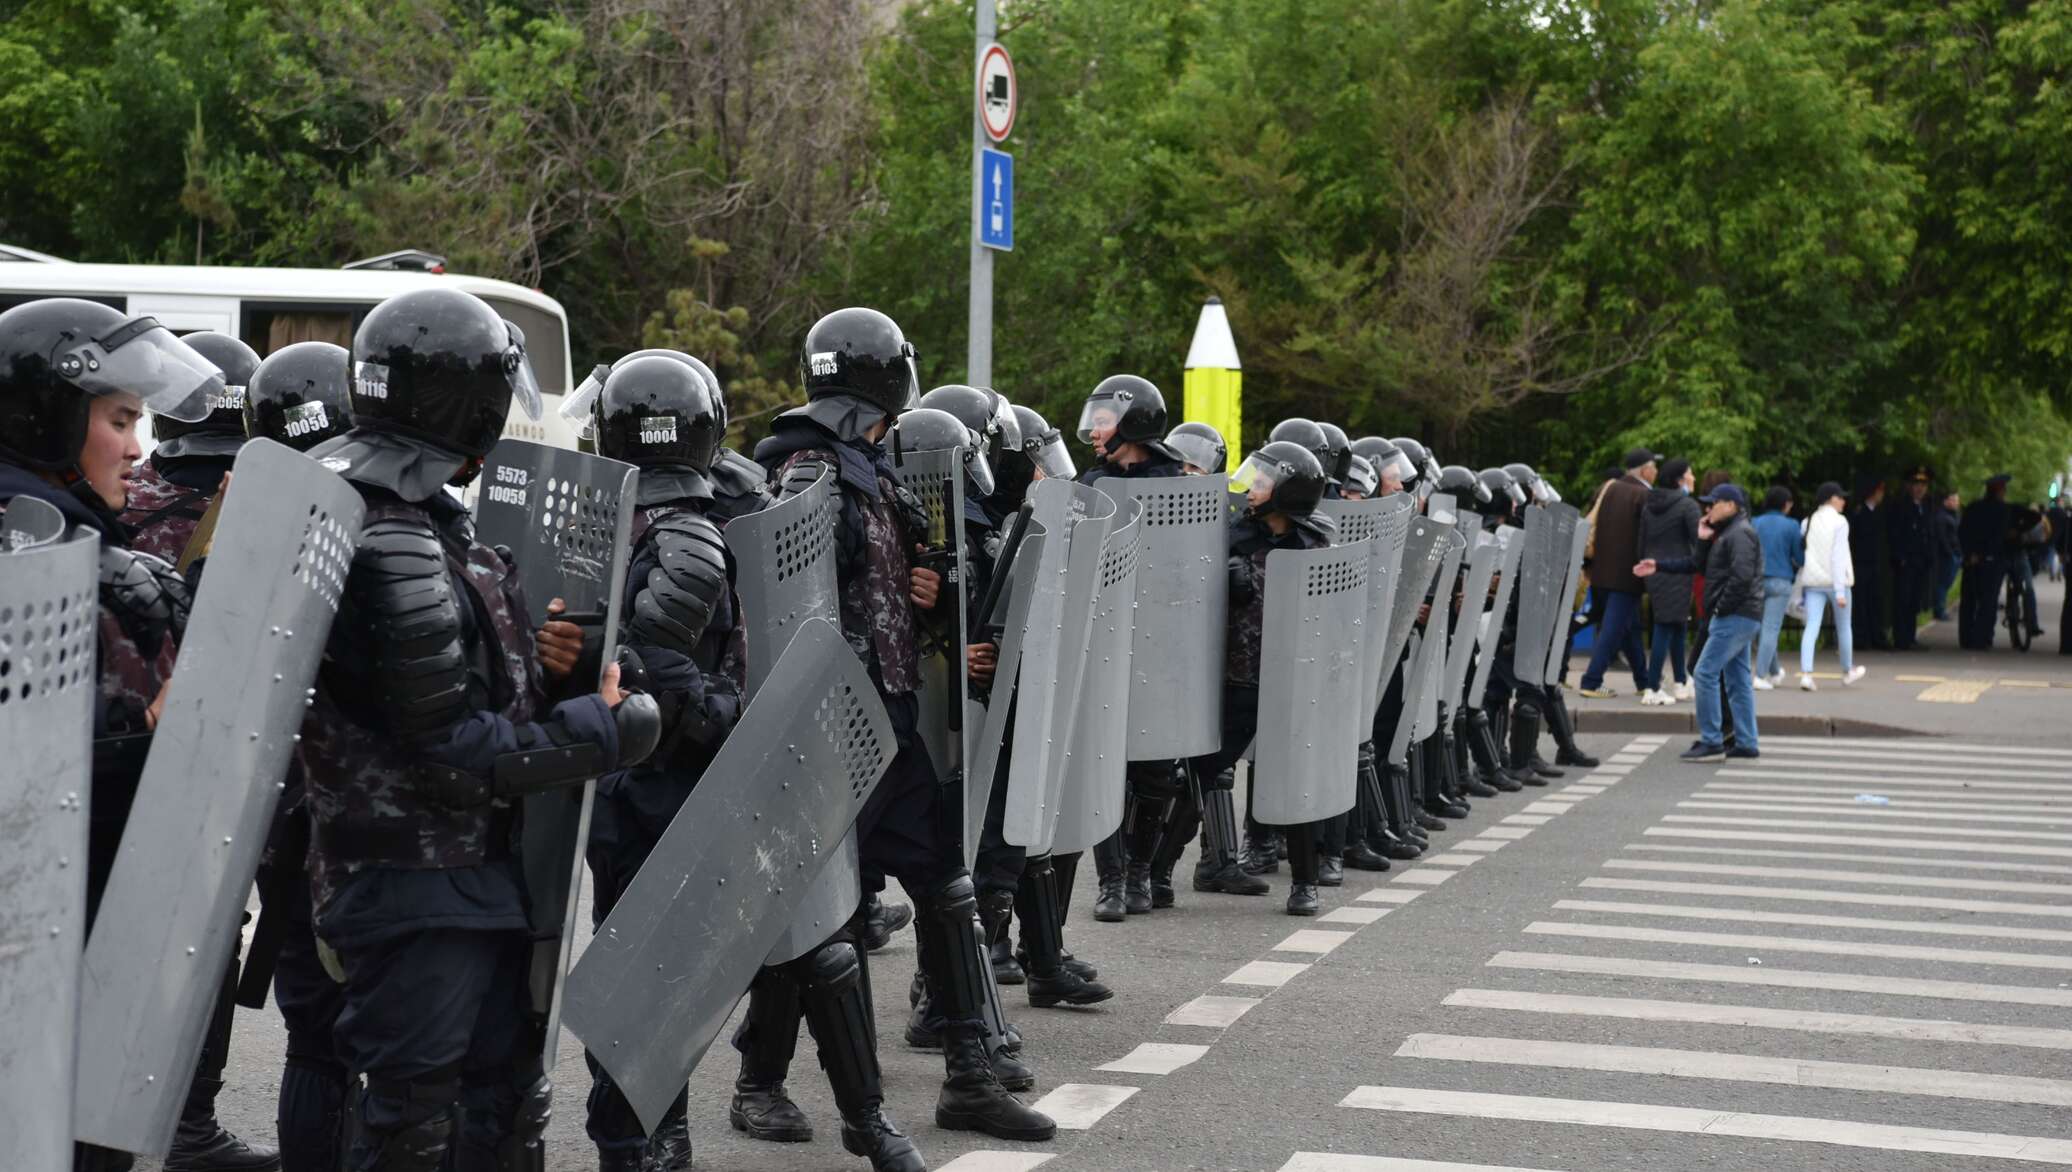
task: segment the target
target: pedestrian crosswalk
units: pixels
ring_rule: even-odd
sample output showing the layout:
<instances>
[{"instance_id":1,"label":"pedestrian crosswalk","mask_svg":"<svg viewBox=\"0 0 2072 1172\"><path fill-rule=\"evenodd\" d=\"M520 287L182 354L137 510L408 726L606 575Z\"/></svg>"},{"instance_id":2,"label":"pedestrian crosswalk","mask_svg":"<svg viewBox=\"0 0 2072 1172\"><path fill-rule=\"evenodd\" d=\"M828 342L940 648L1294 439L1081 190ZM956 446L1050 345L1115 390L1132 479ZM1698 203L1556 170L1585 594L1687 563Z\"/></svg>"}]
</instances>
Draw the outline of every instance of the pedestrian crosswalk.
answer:
<instances>
[{"instance_id":1,"label":"pedestrian crosswalk","mask_svg":"<svg viewBox=\"0 0 2072 1172\"><path fill-rule=\"evenodd\" d=\"M1664 798L1661 816L1634 841L1610 844L1602 864L1520 918L1515 945L1502 948L1396 1045L1384 1078L1344 1088L1341 1109L1451 1121L1417 1133L1455 1148L1393 1155L1295 1152L1280 1172L1565 1172L1561 1144L1596 1153L1586 1136L1653 1133L1639 1167L1779 1166L1775 1152L1805 1151L1804 1168L1839 1166L1818 1153L1850 1148L1934 1158L1918 1167L1965 1168L1974 1160L2072 1166L2072 1084L2061 1057L2072 1045L2072 840L2072 776L2047 749L1779 736L1765 740L1762 761L1714 771L1694 791Z\"/></svg>"}]
</instances>

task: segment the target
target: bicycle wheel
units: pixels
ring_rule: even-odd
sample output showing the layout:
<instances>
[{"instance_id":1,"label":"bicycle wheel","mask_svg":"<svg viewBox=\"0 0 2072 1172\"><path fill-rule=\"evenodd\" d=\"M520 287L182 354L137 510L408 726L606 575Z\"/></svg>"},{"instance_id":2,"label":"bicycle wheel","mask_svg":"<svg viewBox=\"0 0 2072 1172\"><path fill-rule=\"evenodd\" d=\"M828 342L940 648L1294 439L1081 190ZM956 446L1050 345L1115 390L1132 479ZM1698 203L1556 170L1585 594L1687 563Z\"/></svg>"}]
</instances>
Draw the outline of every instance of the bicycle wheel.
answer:
<instances>
[{"instance_id":1,"label":"bicycle wheel","mask_svg":"<svg viewBox=\"0 0 2072 1172\"><path fill-rule=\"evenodd\" d=\"M2011 642L2018 651L2027 652L2030 648L2032 639L2029 617L2026 610L2026 596L2018 583L2010 578L2004 611Z\"/></svg>"}]
</instances>

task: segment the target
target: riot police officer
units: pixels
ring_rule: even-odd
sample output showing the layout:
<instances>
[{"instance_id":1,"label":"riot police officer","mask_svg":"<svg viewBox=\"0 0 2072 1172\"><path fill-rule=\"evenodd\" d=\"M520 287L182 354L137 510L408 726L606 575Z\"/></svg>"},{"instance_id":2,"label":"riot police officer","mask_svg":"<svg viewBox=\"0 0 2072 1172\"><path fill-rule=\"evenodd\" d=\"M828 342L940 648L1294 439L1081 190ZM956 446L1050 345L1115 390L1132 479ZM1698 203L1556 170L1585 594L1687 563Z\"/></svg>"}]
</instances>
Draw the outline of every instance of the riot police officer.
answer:
<instances>
[{"instance_id":1,"label":"riot police officer","mask_svg":"<svg viewBox=\"0 0 2072 1172\"><path fill-rule=\"evenodd\" d=\"M500 434L514 398L536 418L541 402L517 330L476 297L454 289L425 289L389 298L370 311L353 338L352 429L310 454L356 487L366 501L365 517L299 749L313 817L311 872L317 932L342 979L344 1006L333 1034L346 1067L364 1080L353 1105L345 1167L360 1172L432 1172L445 1166L542 1169L552 1087L541 1068L545 1023L532 1014L527 985L531 946L522 871L513 855L523 794L571 785L644 759L660 735L657 708L649 697L621 694L615 664L592 693L563 669L543 668L517 575L503 555L474 541L466 513L445 487L471 481ZM552 704L551 683L579 694Z\"/></svg>"},{"instance_id":2,"label":"riot police officer","mask_svg":"<svg viewBox=\"0 0 2072 1172\"><path fill-rule=\"evenodd\" d=\"M807 490L826 475L837 480L841 508L836 531L840 618L848 643L866 665L891 717L900 748L857 820L864 869L897 878L915 902L923 963L933 1001L943 1010L946 1078L936 1111L939 1126L1023 1141L1054 1137L1056 1125L1006 1092L993 1072L982 1013L991 975L981 958L975 889L955 843L945 833L937 775L919 736L919 632L921 613L936 610L941 576L911 563L927 521L918 501L901 489L882 442L895 415L917 404L914 350L889 316L867 308L848 308L823 316L808 332L800 357L808 403L780 415L755 455L786 496ZM869 1137L852 1138L845 1126L845 1143L854 1151Z\"/></svg>"},{"instance_id":3,"label":"riot police officer","mask_svg":"<svg viewBox=\"0 0 2072 1172\"><path fill-rule=\"evenodd\" d=\"M245 389L243 419L246 438L265 438L304 451L346 432L351 426L349 395L350 354L345 348L321 341L308 341L287 345L262 360Z\"/></svg>"},{"instance_id":4,"label":"riot police officer","mask_svg":"<svg viewBox=\"0 0 2072 1172\"><path fill-rule=\"evenodd\" d=\"M1198 422L1184 422L1175 427L1166 435L1164 446L1183 462L1183 471L1191 475L1222 474L1227 467L1227 444L1218 431L1210 424Z\"/></svg>"}]
</instances>

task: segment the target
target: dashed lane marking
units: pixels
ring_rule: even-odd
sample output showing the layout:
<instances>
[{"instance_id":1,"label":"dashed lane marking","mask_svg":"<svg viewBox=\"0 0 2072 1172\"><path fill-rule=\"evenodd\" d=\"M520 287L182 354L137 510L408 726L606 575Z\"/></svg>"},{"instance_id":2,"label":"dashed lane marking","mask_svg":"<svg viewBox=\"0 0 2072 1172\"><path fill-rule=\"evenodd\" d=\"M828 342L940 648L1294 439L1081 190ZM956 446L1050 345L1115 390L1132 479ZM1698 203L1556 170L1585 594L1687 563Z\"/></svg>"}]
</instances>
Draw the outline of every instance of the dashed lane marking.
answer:
<instances>
[{"instance_id":1,"label":"dashed lane marking","mask_svg":"<svg viewBox=\"0 0 2072 1172\"><path fill-rule=\"evenodd\" d=\"M1513 825L1533 827L1541 826L1552 820L1552 816L1548 815L1520 814L1513 814L1503 819L1504 823Z\"/></svg>"},{"instance_id":2,"label":"dashed lane marking","mask_svg":"<svg viewBox=\"0 0 2072 1172\"><path fill-rule=\"evenodd\" d=\"M1906 738L1904 750L1896 749L1893 737L1844 737L1777 735L1762 737L1763 745L1804 747L1811 750L1840 753L1852 752L1922 754L1944 754L1964 756L2016 756L2039 757L2055 761L2063 759L2063 751L2059 749L1948 741L1937 738Z\"/></svg>"},{"instance_id":3,"label":"dashed lane marking","mask_svg":"<svg viewBox=\"0 0 2072 1172\"><path fill-rule=\"evenodd\" d=\"M1493 839L1516 840L1526 837L1531 833L1531 829L1526 827L1515 827L1493 826L1482 829L1479 837L1486 839Z\"/></svg>"},{"instance_id":4,"label":"dashed lane marking","mask_svg":"<svg viewBox=\"0 0 2072 1172\"><path fill-rule=\"evenodd\" d=\"M1858 825L1830 820L1743 817L1718 815L1671 815L1664 816L1662 822L1686 825L1739 826L1791 829L1842 830L1854 833L1889 834L1949 833L1966 835L1981 839L2030 839L2048 842L2072 843L2072 833L2061 833L1980 828L1943 822L1921 820L1934 816L1901 814L1891 815L1894 825ZM2072 856L2072 850L2054 849L2047 853Z\"/></svg>"},{"instance_id":5,"label":"dashed lane marking","mask_svg":"<svg viewBox=\"0 0 2072 1172\"><path fill-rule=\"evenodd\" d=\"M1469 840L1456 845L1456 849L1463 851L1480 852L1493 852L1501 849L1516 840L1482 838Z\"/></svg>"},{"instance_id":6,"label":"dashed lane marking","mask_svg":"<svg viewBox=\"0 0 2072 1172\"><path fill-rule=\"evenodd\" d=\"M1210 1046L1155 1042L1140 1044L1129 1054L1120 1059L1095 1067L1098 1071L1108 1072L1164 1075L1196 1062L1209 1052Z\"/></svg>"},{"instance_id":7,"label":"dashed lane marking","mask_svg":"<svg viewBox=\"0 0 2072 1172\"><path fill-rule=\"evenodd\" d=\"M940 1172L1028 1172L1055 1158L1054 1154L1014 1151L977 1150L962 1155L940 1167Z\"/></svg>"},{"instance_id":8,"label":"dashed lane marking","mask_svg":"<svg viewBox=\"0 0 2072 1172\"><path fill-rule=\"evenodd\" d=\"M1810 989L1994 1003L2072 1007L2072 989L2013 986L1917 978L1888 977L1834 972L1644 960L1565 954L1502 952L1486 963L1491 967L1585 974Z\"/></svg>"},{"instance_id":9,"label":"dashed lane marking","mask_svg":"<svg viewBox=\"0 0 2072 1172\"><path fill-rule=\"evenodd\" d=\"M1353 937L1352 932L1311 929L1302 929L1293 932L1286 938L1273 946L1273 951L1298 952L1326 955Z\"/></svg>"},{"instance_id":10,"label":"dashed lane marking","mask_svg":"<svg viewBox=\"0 0 2072 1172\"><path fill-rule=\"evenodd\" d=\"M1903 933L2018 940L2053 943L2072 943L2072 931L2025 927L2008 927L1949 921L1926 921L1776 912L1679 905L1582 900L1557 900L1555 910L1677 919L1844 928Z\"/></svg>"},{"instance_id":11,"label":"dashed lane marking","mask_svg":"<svg viewBox=\"0 0 2072 1172\"><path fill-rule=\"evenodd\" d=\"M1993 680L1975 680L1957 679L1930 686L1917 695L1916 699L1922 702L1935 703L1974 704L1995 686Z\"/></svg>"},{"instance_id":12,"label":"dashed lane marking","mask_svg":"<svg viewBox=\"0 0 2072 1172\"><path fill-rule=\"evenodd\" d=\"M1559 815L1568 812L1570 803L1551 800L1540 800L1531 803L1524 808L1524 813L1528 815L1543 814Z\"/></svg>"},{"instance_id":13,"label":"dashed lane marking","mask_svg":"<svg viewBox=\"0 0 2072 1172\"><path fill-rule=\"evenodd\" d=\"M1364 1085L1342 1100L1342 1107L1618 1128L1817 1143L1851 1147L2007 1159L2058 1165L2072 1164L2072 1141L2024 1136L1888 1125L1843 1120L1733 1112L1640 1103L1622 1103Z\"/></svg>"},{"instance_id":14,"label":"dashed lane marking","mask_svg":"<svg viewBox=\"0 0 2072 1172\"><path fill-rule=\"evenodd\" d=\"M1695 883L1669 881L1586 878L1578 886L1588 889L1639 891L1677 894L1720 895L1759 900L1774 900L1909 908L2072 919L2072 907L2018 902L1980 900L1896 894L1849 892L1733 884Z\"/></svg>"},{"instance_id":15,"label":"dashed lane marking","mask_svg":"<svg viewBox=\"0 0 2072 1172\"><path fill-rule=\"evenodd\" d=\"M2065 816L2005 813L1980 813L1955 811L1929 806L1869 806L1847 802L1819 805L1782 803L1756 798L1731 799L1717 796L1677 802L1677 808L1778 813L1814 814L1843 819L1863 818L1877 820L1922 820L1937 819L1950 823L1986 823L2010 826L2026 825L2063 826L2072 820ZM1845 826L1846 822L1829 825Z\"/></svg>"},{"instance_id":16,"label":"dashed lane marking","mask_svg":"<svg viewBox=\"0 0 2072 1172\"><path fill-rule=\"evenodd\" d=\"M1385 908L1369 908L1353 906L1344 906L1332 910L1319 918L1319 923L1337 923L1363 925L1372 923L1388 914L1393 909Z\"/></svg>"},{"instance_id":17,"label":"dashed lane marking","mask_svg":"<svg viewBox=\"0 0 2072 1172\"><path fill-rule=\"evenodd\" d=\"M1397 888L1378 887L1363 893L1355 898L1357 902L1368 902L1406 904L1425 894L1424 892Z\"/></svg>"},{"instance_id":18,"label":"dashed lane marking","mask_svg":"<svg viewBox=\"0 0 2072 1172\"><path fill-rule=\"evenodd\" d=\"M1524 928L1525 934L1644 943L1679 944L1771 952L1913 960L1972 965L2059 970L2072 968L2072 957L2037 953L1963 949L1929 946L1815 939L1747 934L1703 932L1629 926L1537 921Z\"/></svg>"},{"instance_id":19,"label":"dashed lane marking","mask_svg":"<svg viewBox=\"0 0 2072 1172\"><path fill-rule=\"evenodd\" d=\"M1741 831L1691 826L1658 827L1646 828L1643 833L1648 836L1730 840L1740 842L1762 842L1891 847L1947 852L1970 852L1982 854L2017 856L2065 857L2072 852L2058 847L1951 840L1938 838L1896 838L1868 835Z\"/></svg>"},{"instance_id":20,"label":"dashed lane marking","mask_svg":"<svg viewBox=\"0 0 2072 1172\"><path fill-rule=\"evenodd\" d=\"M1313 1152L1298 1152L1277 1172L1541 1172L1537 1170L1503 1166Z\"/></svg>"},{"instance_id":21,"label":"dashed lane marking","mask_svg":"<svg viewBox=\"0 0 2072 1172\"><path fill-rule=\"evenodd\" d=\"M1604 869L1613 870L1812 880L1864 885L1911 887L1939 890L1959 890L2052 895L2062 897L2072 894L2072 885L2057 883L1957 878L1824 868L1756 865L1692 863L1646 859L1608 859L1603 864Z\"/></svg>"},{"instance_id":22,"label":"dashed lane marking","mask_svg":"<svg viewBox=\"0 0 2072 1172\"><path fill-rule=\"evenodd\" d=\"M1261 1003L1262 998L1220 995L1203 995L1173 1010L1164 1020L1165 1024L1223 1029L1232 1025L1251 1009Z\"/></svg>"},{"instance_id":23,"label":"dashed lane marking","mask_svg":"<svg viewBox=\"0 0 2072 1172\"><path fill-rule=\"evenodd\" d=\"M1421 867L1393 877L1392 882L1420 886L1438 886L1460 872L1441 868L1425 868Z\"/></svg>"},{"instance_id":24,"label":"dashed lane marking","mask_svg":"<svg viewBox=\"0 0 2072 1172\"><path fill-rule=\"evenodd\" d=\"M1443 1000L1446 1006L1516 1012L1763 1029L1872 1037L1896 1040L2001 1046L2072 1051L2072 1030L1888 1016L1798 1010L1704 1002L1624 998L1502 990L1460 989Z\"/></svg>"},{"instance_id":25,"label":"dashed lane marking","mask_svg":"<svg viewBox=\"0 0 2072 1172\"><path fill-rule=\"evenodd\" d=\"M1927 859L1912 855L1871 854L1863 853L1781 850L1745 847L1715 847L1646 843L1626 844L1626 850L1670 853L1723 855L1739 858L1753 857L1858 862L1952 869L1985 870L2021 873L2072 875L2072 866L1965 859Z\"/></svg>"},{"instance_id":26,"label":"dashed lane marking","mask_svg":"<svg viewBox=\"0 0 2072 1172\"><path fill-rule=\"evenodd\" d=\"M1912 783L1893 789L1886 782L1875 787L1891 805L1935 804L1930 808L1952 805L1983 810L2000 809L2064 809L2072 812L2072 792L2063 797L1980 792L1962 784ZM1776 785L1725 780L1703 786L1696 792L1701 797L1733 798L1737 800L1788 802L1800 805L1847 806L1860 803L1865 786L1841 786Z\"/></svg>"},{"instance_id":27,"label":"dashed lane marking","mask_svg":"<svg viewBox=\"0 0 2072 1172\"><path fill-rule=\"evenodd\" d=\"M1134 1086L1067 1083L1060 1085L1032 1105L1034 1110L1051 1117L1061 1130L1087 1130L1141 1089Z\"/></svg>"},{"instance_id":28,"label":"dashed lane marking","mask_svg":"<svg viewBox=\"0 0 2072 1172\"><path fill-rule=\"evenodd\" d=\"M1222 983L1273 988L1278 988L1308 968L1309 964L1264 960L1253 960L1245 964L1223 979Z\"/></svg>"},{"instance_id":29,"label":"dashed lane marking","mask_svg":"<svg viewBox=\"0 0 2072 1172\"><path fill-rule=\"evenodd\" d=\"M2003 791L2027 795L2038 793L2038 787L2031 782L1958 780L1940 774L1935 778L1902 778L1889 773L1869 773L1807 768L1790 770L1773 768L1751 769L1722 768L1714 776L1723 779L1750 779L1854 783L1867 788L1916 788L1968 793L1972 791Z\"/></svg>"}]
</instances>

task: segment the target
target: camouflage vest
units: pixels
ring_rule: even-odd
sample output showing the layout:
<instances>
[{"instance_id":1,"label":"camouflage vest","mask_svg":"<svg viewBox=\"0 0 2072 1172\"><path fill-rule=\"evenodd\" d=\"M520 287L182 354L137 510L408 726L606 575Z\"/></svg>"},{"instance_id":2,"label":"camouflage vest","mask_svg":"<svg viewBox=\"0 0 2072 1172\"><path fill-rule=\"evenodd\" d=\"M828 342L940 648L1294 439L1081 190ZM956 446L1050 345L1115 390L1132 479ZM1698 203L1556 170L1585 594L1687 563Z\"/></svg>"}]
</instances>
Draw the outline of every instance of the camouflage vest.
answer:
<instances>
[{"instance_id":1,"label":"camouflage vest","mask_svg":"<svg viewBox=\"0 0 2072 1172\"><path fill-rule=\"evenodd\" d=\"M327 665L304 729L299 758L306 773L307 798L314 822L311 858L314 897L320 913L346 877L367 868L422 870L468 867L508 853L514 811L503 802L455 808L428 797L417 780L418 755L386 729L367 719L363 705L341 703L337 681ZM469 648L471 667L490 671L488 707L515 723L530 720L545 698L532 633L515 570L498 553L469 539L464 547L451 533L440 533L457 604L474 609L476 645ZM426 517L423 508L394 501L369 505L363 522L398 517ZM341 626L334 631L326 662L353 651L339 642L356 637Z\"/></svg>"},{"instance_id":2,"label":"camouflage vest","mask_svg":"<svg viewBox=\"0 0 2072 1172\"><path fill-rule=\"evenodd\" d=\"M127 486L127 497L121 520L132 532L130 548L151 554L169 563L177 563L211 500L210 496L178 485L167 479L147 460L136 464L133 477Z\"/></svg>"},{"instance_id":3,"label":"camouflage vest","mask_svg":"<svg viewBox=\"0 0 2072 1172\"><path fill-rule=\"evenodd\" d=\"M881 689L888 696L916 692L920 686L918 639L910 595L911 545L893 502L896 485L881 474L879 499L872 500L839 481L845 511L855 508L864 525L865 561L864 574L842 574L837 584L843 631L852 649L871 670ZM807 449L789 455L778 475L803 459L817 459L832 468L840 466L837 454L826 449Z\"/></svg>"}]
</instances>

